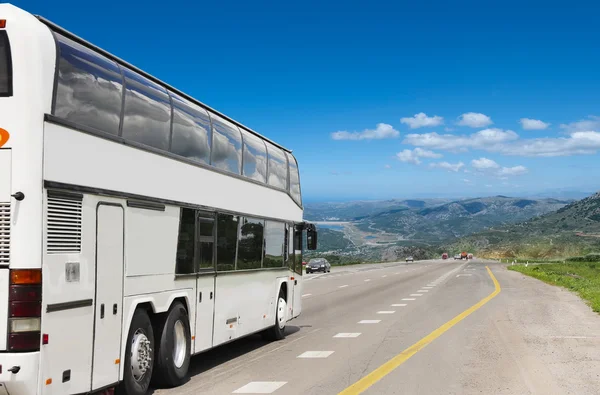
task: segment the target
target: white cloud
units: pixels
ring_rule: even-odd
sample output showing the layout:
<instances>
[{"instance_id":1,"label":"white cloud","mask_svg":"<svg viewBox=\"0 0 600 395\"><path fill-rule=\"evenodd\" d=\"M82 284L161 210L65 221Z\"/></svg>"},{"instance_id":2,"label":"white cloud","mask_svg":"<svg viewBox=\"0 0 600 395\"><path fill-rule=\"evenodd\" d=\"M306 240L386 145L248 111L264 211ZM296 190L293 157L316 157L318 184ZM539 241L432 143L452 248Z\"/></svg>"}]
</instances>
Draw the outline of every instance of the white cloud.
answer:
<instances>
[{"instance_id":1,"label":"white cloud","mask_svg":"<svg viewBox=\"0 0 600 395\"><path fill-rule=\"evenodd\" d=\"M490 184L486 184L485 187L490 188L494 186Z\"/></svg>"},{"instance_id":2,"label":"white cloud","mask_svg":"<svg viewBox=\"0 0 600 395\"><path fill-rule=\"evenodd\" d=\"M594 116L590 115L585 119L567 124L562 124L559 126L569 132L588 131L600 131L600 116Z\"/></svg>"},{"instance_id":3,"label":"white cloud","mask_svg":"<svg viewBox=\"0 0 600 395\"><path fill-rule=\"evenodd\" d=\"M338 131L331 134L331 138L334 140L375 140L392 138L396 138L400 136L399 131L395 130L391 125L383 123L378 123L376 129L367 129L361 132Z\"/></svg>"},{"instance_id":4,"label":"white cloud","mask_svg":"<svg viewBox=\"0 0 600 395\"><path fill-rule=\"evenodd\" d=\"M444 169L449 171L458 172L461 168L465 166L463 162L459 162L455 164L452 164L448 162L438 162L436 163L432 163L431 162L430 167L435 168L439 168Z\"/></svg>"},{"instance_id":5,"label":"white cloud","mask_svg":"<svg viewBox=\"0 0 600 395\"><path fill-rule=\"evenodd\" d=\"M390 169L391 167L391 165L387 164L385 165L384 166L385 169Z\"/></svg>"},{"instance_id":6,"label":"white cloud","mask_svg":"<svg viewBox=\"0 0 600 395\"><path fill-rule=\"evenodd\" d=\"M483 158L472 160L471 164L475 169L482 170L497 169L501 166L499 164L494 161L487 158L481 157Z\"/></svg>"},{"instance_id":7,"label":"white cloud","mask_svg":"<svg viewBox=\"0 0 600 395\"><path fill-rule=\"evenodd\" d=\"M464 182L467 183L471 183L471 180L467 179L463 179Z\"/></svg>"},{"instance_id":8,"label":"white cloud","mask_svg":"<svg viewBox=\"0 0 600 395\"><path fill-rule=\"evenodd\" d=\"M481 149L500 143L513 140L517 140L519 137L516 133L510 130L494 129L485 129L470 135L461 135L445 134L441 135L435 132L422 134L411 134L407 135L403 143L421 147L451 151L465 151L470 148Z\"/></svg>"},{"instance_id":9,"label":"white cloud","mask_svg":"<svg viewBox=\"0 0 600 395\"><path fill-rule=\"evenodd\" d=\"M443 117L438 116L436 115L432 117L428 117L425 113L421 112L421 113L416 114L412 117L407 117L401 118L401 123L406 124L412 129L424 127L431 127L438 126L443 124Z\"/></svg>"},{"instance_id":10,"label":"white cloud","mask_svg":"<svg viewBox=\"0 0 600 395\"><path fill-rule=\"evenodd\" d=\"M444 131L449 132L451 132L455 130L455 129L450 127L446 127L445 126Z\"/></svg>"},{"instance_id":11,"label":"white cloud","mask_svg":"<svg viewBox=\"0 0 600 395\"><path fill-rule=\"evenodd\" d=\"M440 158L443 156L435 152L416 147L413 151L406 149L396 154L397 157L401 162L417 164L417 165L421 163L420 158Z\"/></svg>"},{"instance_id":12,"label":"white cloud","mask_svg":"<svg viewBox=\"0 0 600 395\"><path fill-rule=\"evenodd\" d=\"M548 123L544 122L540 120L531 119L527 118L521 118L520 121L521 124L523 129L528 130L543 130L549 127L551 125Z\"/></svg>"},{"instance_id":13,"label":"white cloud","mask_svg":"<svg viewBox=\"0 0 600 395\"><path fill-rule=\"evenodd\" d=\"M408 134L402 143L419 147L457 152L464 152L470 149L476 149L499 153L510 156L549 157L577 155L594 155L600 150L600 132L587 130L570 132L568 137L525 139L520 139L517 133L510 130L492 129L487 129L468 135L459 135L430 133L420 134ZM568 128L577 129L577 125L572 124ZM600 117L599 119L599 130L600 130Z\"/></svg>"},{"instance_id":14,"label":"white cloud","mask_svg":"<svg viewBox=\"0 0 600 395\"><path fill-rule=\"evenodd\" d=\"M499 170L498 175L501 176L515 176L522 175L528 172L527 168L521 165L517 166L511 167L504 167Z\"/></svg>"},{"instance_id":15,"label":"white cloud","mask_svg":"<svg viewBox=\"0 0 600 395\"><path fill-rule=\"evenodd\" d=\"M480 113L469 112L462 114L459 118L458 125L462 126L466 126L470 127L475 128L485 127L490 125L493 123L490 117L484 114Z\"/></svg>"}]
</instances>

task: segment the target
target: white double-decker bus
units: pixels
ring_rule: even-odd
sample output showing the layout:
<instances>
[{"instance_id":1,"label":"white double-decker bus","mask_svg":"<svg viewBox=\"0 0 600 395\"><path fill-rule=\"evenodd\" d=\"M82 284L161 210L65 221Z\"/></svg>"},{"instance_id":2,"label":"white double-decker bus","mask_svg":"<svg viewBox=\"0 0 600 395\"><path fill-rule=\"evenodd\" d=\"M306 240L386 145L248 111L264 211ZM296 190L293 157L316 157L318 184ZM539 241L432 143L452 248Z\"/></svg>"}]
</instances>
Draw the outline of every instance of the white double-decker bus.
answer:
<instances>
[{"instance_id":1,"label":"white double-decker bus","mask_svg":"<svg viewBox=\"0 0 600 395\"><path fill-rule=\"evenodd\" d=\"M8 4L0 4L0 395L81 394L115 388L124 394L143 395L152 381L169 386L181 385L187 374L190 356L250 334L261 332L273 339L282 339L287 321L301 314L302 238L306 230L308 248L316 248L316 228L304 222L297 162L290 151L146 73L49 22Z\"/></svg>"}]
</instances>

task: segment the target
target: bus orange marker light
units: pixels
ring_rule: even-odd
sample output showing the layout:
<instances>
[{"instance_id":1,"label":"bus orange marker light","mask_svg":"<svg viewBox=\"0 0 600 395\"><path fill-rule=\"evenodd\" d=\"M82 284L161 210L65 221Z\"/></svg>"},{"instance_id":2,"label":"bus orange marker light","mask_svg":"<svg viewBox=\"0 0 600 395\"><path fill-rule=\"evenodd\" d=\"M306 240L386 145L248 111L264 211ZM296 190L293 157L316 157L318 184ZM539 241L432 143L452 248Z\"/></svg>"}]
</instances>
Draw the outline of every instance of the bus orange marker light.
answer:
<instances>
[{"instance_id":1,"label":"bus orange marker light","mask_svg":"<svg viewBox=\"0 0 600 395\"><path fill-rule=\"evenodd\" d=\"M10 135L5 129L0 128L0 147L1 147L9 141Z\"/></svg>"},{"instance_id":2,"label":"bus orange marker light","mask_svg":"<svg viewBox=\"0 0 600 395\"><path fill-rule=\"evenodd\" d=\"M231 323L229 327L232 328L233 328L233 325Z\"/></svg>"},{"instance_id":3,"label":"bus orange marker light","mask_svg":"<svg viewBox=\"0 0 600 395\"><path fill-rule=\"evenodd\" d=\"M116 366L117 365L120 364L120 360L118 357L115 361Z\"/></svg>"},{"instance_id":4,"label":"bus orange marker light","mask_svg":"<svg viewBox=\"0 0 600 395\"><path fill-rule=\"evenodd\" d=\"M52 378L48 378L45 383L47 384L45 385L49 385L52 384Z\"/></svg>"},{"instance_id":5,"label":"bus orange marker light","mask_svg":"<svg viewBox=\"0 0 600 395\"><path fill-rule=\"evenodd\" d=\"M11 285L34 285L41 284L41 279L42 271L39 269L15 269L10 271L10 281Z\"/></svg>"},{"instance_id":6,"label":"bus orange marker light","mask_svg":"<svg viewBox=\"0 0 600 395\"><path fill-rule=\"evenodd\" d=\"M6 20L4 19L0 19L0 28L5 28L6 26Z\"/></svg>"}]
</instances>

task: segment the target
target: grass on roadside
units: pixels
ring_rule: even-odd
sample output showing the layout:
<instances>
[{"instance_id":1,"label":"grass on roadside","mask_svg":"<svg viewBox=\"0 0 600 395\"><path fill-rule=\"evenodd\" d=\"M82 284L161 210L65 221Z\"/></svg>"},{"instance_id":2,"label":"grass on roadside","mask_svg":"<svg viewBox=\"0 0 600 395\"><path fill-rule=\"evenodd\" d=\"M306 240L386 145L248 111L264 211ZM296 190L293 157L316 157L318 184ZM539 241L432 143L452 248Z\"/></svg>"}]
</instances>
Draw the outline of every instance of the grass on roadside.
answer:
<instances>
[{"instance_id":1,"label":"grass on roadside","mask_svg":"<svg viewBox=\"0 0 600 395\"><path fill-rule=\"evenodd\" d=\"M596 262L586 263L553 263L538 265L530 265L526 267L522 265L508 266L508 270L513 270L541 280L547 283L564 287L575 292L582 298L592 307L593 311L600 313L600 263Z\"/></svg>"}]
</instances>

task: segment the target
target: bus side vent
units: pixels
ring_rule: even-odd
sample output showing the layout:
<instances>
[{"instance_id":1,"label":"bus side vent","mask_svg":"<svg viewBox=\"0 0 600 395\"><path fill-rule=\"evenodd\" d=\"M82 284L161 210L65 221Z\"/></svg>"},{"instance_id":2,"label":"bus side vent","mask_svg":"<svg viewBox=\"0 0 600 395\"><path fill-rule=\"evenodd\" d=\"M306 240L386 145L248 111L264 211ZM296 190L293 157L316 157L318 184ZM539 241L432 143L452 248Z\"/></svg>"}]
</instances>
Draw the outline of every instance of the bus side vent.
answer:
<instances>
[{"instance_id":1,"label":"bus side vent","mask_svg":"<svg viewBox=\"0 0 600 395\"><path fill-rule=\"evenodd\" d=\"M10 245L10 202L6 203L0 203L0 265L9 265Z\"/></svg>"},{"instance_id":2,"label":"bus side vent","mask_svg":"<svg viewBox=\"0 0 600 395\"><path fill-rule=\"evenodd\" d=\"M77 196L71 197L69 195L61 193L51 194L49 190L48 196L47 221L47 254L81 253L81 234L82 212L82 198Z\"/></svg>"}]
</instances>

